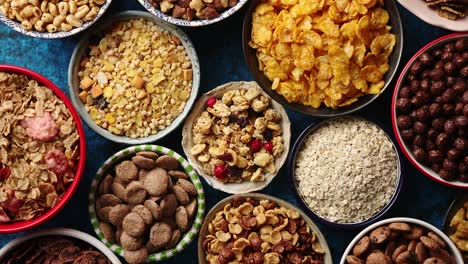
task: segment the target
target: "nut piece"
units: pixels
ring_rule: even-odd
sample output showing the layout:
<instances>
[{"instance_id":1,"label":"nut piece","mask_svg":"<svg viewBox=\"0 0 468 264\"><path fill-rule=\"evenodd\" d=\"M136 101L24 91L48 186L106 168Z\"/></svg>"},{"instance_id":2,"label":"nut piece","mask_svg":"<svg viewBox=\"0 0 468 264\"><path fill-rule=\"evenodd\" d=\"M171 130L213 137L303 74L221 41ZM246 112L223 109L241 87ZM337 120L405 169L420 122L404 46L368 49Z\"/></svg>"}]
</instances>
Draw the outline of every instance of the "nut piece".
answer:
<instances>
[{"instance_id":1,"label":"nut piece","mask_svg":"<svg viewBox=\"0 0 468 264\"><path fill-rule=\"evenodd\" d=\"M154 168L155 168L156 164L154 160L152 159L141 156L136 156L132 157L132 162L138 167L142 169L150 170Z\"/></svg>"},{"instance_id":2,"label":"nut piece","mask_svg":"<svg viewBox=\"0 0 468 264\"><path fill-rule=\"evenodd\" d=\"M164 169L169 170L174 170L178 168L179 167L179 163L178 160L171 156L167 155L162 155L164 156L160 156L156 161L156 165Z\"/></svg>"},{"instance_id":3,"label":"nut piece","mask_svg":"<svg viewBox=\"0 0 468 264\"><path fill-rule=\"evenodd\" d=\"M133 181L126 187L125 192L125 199L129 204L134 205L142 204L146 199L147 193L142 184L138 181Z\"/></svg>"},{"instance_id":4,"label":"nut piece","mask_svg":"<svg viewBox=\"0 0 468 264\"><path fill-rule=\"evenodd\" d=\"M115 226L121 226L122 223L124 218L127 214L131 212L131 208L128 205L120 204L115 206L110 210L109 215L109 221Z\"/></svg>"},{"instance_id":5,"label":"nut piece","mask_svg":"<svg viewBox=\"0 0 468 264\"><path fill-rule=\"evenodd\" d=\"M147 260L148 256L148 251L146 247L141 247L140 249L134 250L124 250L124 257L126 261L130 264L138 264L143 263Z\"/></svg>"},{"instance_id":6,"label":"nut piece","mask_svg":"<svg viewBox=\"0 0 468 264\"><path fill-rule=\"evenodd\" d=\"M169 177L167 173L164 169L158 168L156 168L147 173L143 185L147 192L151 195L156 197L161 196L165 194L168 188L169 181Z\"/></svg>"},{"instance_id":7,"label":"nut piece","mask_svg":"<svg viewBox=\"0 0 468 264\"><path fill-rule=\"evenodd\" d=\"M390 229L386 226L381 226L372 231L370 235L370 239L372 243L376 244L380 244L384 242L389 238L390 234Z\"/></svg>"},{"instance_id":8,"label":"nut piece","mask_svg":"<svg viewBox=\"0 0 468 264\"><path fill-rule=\"evenodd\" d=\"M151 244L155 246L160 248L166 246L170 241L172 237L172 232L171 228L168 224L160 222L154 224L150 231L150 238Z\"/></svg>"},{"instance_id":9,"label":"nut piece","mask_svg":"<svg viewBox=\"0 0 468 264\"><path fill-rule=\"evenodd\" d=\"M116 179L118 179L124 183L126 184L132 181L137 180L138 176L138 169L134 163L128 160L126 160L115 166Z\"/></svg>"},{"instance_id":10,"label":"nut piece","mask_svg":"<svg viewBox=\"0 0 468 264\"><path fill-rule=\"evenodd\" d=\"M123 220L122 227L124 231L125 232L131 236L136 237L142 236L145 230L145 224L143 219L136 213L130 212L132 213L127 214Z\"/></svg>"},{"instance_id":11,"label":"nut piece","mask_svg":"<svg viewBox=\"0 0 468 264\"><path fill-rule=\"evenodd\" d=\"M188 229L189 225L189 221L188 214L184 206L179 206L176 211L175 216L175 220L176 224L180 231L184 232Z\"/></svg>"},{"instance_id":12,"label":"nut piece","mask_svg":"<svg viewBox=\"0 0 468 264\"><path fill-rule=\"evenodd\" d=\"M143 237L133 237L124 231L122 231L122 233L120 237L120 242L122 246L125 250L136 250L142 247L143 243Z\"/></svg>"}]
</instances>

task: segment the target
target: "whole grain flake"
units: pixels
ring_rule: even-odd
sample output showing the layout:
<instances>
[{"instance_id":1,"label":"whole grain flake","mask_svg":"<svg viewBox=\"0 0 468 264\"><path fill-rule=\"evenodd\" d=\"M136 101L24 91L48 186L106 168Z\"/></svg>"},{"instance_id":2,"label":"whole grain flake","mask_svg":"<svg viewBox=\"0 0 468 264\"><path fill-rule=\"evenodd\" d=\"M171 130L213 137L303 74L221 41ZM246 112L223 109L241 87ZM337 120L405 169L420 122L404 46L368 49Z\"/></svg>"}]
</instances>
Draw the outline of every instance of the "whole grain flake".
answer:
<instances>
[{"instance_id":1,"label":"whole grain flake","mask_svg":"<svg viewBox=\"0 0 468 264\"><path fill-rule=\"evenodd\" d=\"M395 148L385 132L375 125L364 120L347 118L328 121L324 123L308 136L298 154L296 163L295 174L299 192L309 207L318 215L332 222L345 223L355 223L365 221L380 211L390 200L396 190L398 174L398 162Z\"/></svg>"}]
</instances>

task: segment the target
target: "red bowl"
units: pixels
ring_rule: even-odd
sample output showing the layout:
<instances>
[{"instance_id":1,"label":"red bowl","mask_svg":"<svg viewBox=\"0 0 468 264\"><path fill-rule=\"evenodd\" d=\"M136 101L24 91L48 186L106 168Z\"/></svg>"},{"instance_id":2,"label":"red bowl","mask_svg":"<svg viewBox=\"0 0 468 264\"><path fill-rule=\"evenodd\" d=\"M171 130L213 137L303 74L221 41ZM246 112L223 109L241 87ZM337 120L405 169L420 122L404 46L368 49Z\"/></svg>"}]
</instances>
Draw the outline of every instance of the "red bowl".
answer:
<instances>
[{"instance_id":1,"label":"red bowl","mask_svg":"<svg viewBox=\"0 0 468 264\"><path fill-rule=\"evenodd\" d=\"M0 234L20 232L37 226L47 221L57 214L65 205L72 196L78 185L83 173L86 157L86 152L85 135L81 121L78 114L65 94L58 87L45 77L35 72L25 68L9 65L0 65L0 72L14 73L24 75L39 82L42 85L52 90L56 96L58 96L64 103L70 112L75 122L80 139L79 144L80 152L79 157L80 157L73 181L64 193L56 206L48 210L43 214L35 219L24 221L16 221L9 223L4 223L0 224Z\"/></svg>"},{"instance_id":2,"label":"red bowl","mask_svg":"<svg viewBox=\"0 0 468 264\"><path fill-rule=\"evenodd\" d=\"M435 172L430 168L422 164L416 160L409 148L405 143L400 134L396 121L397 117L396 112L396 103L400 89L403 85L408 74L409 69L415 60L423 53L429 50L432 50L441 46L447 43L455 40L461 38L468 38L468 32L462 33L456 33L447 35L439 38L433 41L426 45L417 52L408 62L403 69L397 81L393 94L391 108L392 124L395 136L399 146L404 154L415 167L425 175L430 178L434 180L447 186L459 188L464 189L468 189L468 183L464 183L460 181L447 181L443 179Z\"/></svg>"}]
</instances>

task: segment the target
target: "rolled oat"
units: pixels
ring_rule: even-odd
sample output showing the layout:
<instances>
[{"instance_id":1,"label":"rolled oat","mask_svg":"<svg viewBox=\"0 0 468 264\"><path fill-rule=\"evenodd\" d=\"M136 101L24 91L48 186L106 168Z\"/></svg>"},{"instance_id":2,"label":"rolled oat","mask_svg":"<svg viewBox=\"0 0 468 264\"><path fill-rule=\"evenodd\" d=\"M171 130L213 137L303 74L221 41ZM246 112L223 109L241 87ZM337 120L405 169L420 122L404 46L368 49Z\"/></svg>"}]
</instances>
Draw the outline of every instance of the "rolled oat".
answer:
<instances>
[{"instance_id":1,"label":"rolled oat","mask_svg":"<svg viewBox=\"0 0 468 264\"><path fill-rule=\"evenodd\" d=\"M385 132L375 125L361 119L335 119L324 123L308 136L298 153L295 168L295 175L299 192L313 212L330 221L341 223L353 223L365 221L381 210L389 201L396 190L398 174L398 162L395 148Z\"/></svg>"},{"instance_id":2,"label":"rolled oat","mask_svg":"<svg viewBox=\"0 0 468 264\"><path fill-rule=\"evenodd\" d=\"M191 92L192 84L192 66L186 50L177 37L162 29L152 22L144 19L135 19L127 21L119 22L102 38L97 43L91 44L89 53L83 57L78 75L80 80L80 91L79 96L91 118L97 125L116 135L123 135L133 138L147 137L154 134L170 125L184 109Z\"/></svg>"}]
</instances>

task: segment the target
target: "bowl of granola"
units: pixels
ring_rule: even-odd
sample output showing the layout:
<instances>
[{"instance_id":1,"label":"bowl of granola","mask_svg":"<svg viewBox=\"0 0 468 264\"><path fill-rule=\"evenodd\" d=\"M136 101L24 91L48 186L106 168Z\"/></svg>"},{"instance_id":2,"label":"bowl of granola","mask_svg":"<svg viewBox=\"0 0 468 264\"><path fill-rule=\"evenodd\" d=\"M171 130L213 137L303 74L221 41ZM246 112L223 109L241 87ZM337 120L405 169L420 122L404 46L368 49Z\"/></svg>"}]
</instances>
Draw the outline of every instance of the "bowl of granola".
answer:
<instances>
[{"instance_id":1,"label":"bowl of granola","mask_svg":"<svg viewBox=\"0 0 468 264\"><path fill-rule=\"evenodd\" d=\"M112 264L121 264L121 261L102 243L97 239L90 235L77 230L65 228L51 228L31 233L13 240L4 247L0 249L0 263L89 263Z\"/></svg>"},{"instance_id":2,"label":"bowl of granola","mask_svg":"<svg viewBox=\"0 0 468 264\"><path fill-rule=\"evenodd\" d=\"M303 211L291 204L278 198L258 193L250 193L230 196L222 200L213 207L207 215L203 223L198 240L198 262L202 264L209 263L229 263L236 260L242 263L301 263L332 264L331 252L324 236L316 225Z\"/></svg>"},{"instance_id":3,"label":"bowl of granola","mask_svg":"<svg viewBox=\"0 0 468 264\"><path fill-rule=\"evenodd\" d=\"M201 96L195 105L192 112L185 121L182 133L182 147L189 160L196 170L205 180L212 187L228 193L236 194L257 191L267 186L273 179L286 160L288 154L291 134L290 129L290 121L283 107L262 91L256 82L231 82L220 86Z\"/></svg>"},{"instance_id":4,"label":"bowl of granola","mask_svg":"<svg viewBox=\"0 0 468 264\"><path fill-rule=\"evenodd\" d=\"M2 1L0 8L0 21L14 30L22 34L33 37L47 39L55 39L69 37L85 30L95 23L106 11L112 0L99 0L79 1L58 0L54 1Z\"/></svg>"},{"instance_id":5,"label":"bowl of granola","mask_svg":"<svg viewBox=\"0 0 468 264\"><path fill-rule=\"evenodd\" d=\"M70 61L68 75L69 89L72 101L86 124L98 134L114 142L129 144L142 144L156 141L164 137L178 127L190 111L198 92L200 77L199 61L193 45L186 34L176 27L158 19L146 12L136 11L126 11L107 18L93 31L88 33L77 46Z\"/></svg>"},{"instance_id":6,"label":"bowl of granola","mask_svg":"<svg viewBox=\"0 0 468 264\"><path fill-rule=\"evenodd\" d=\"M84 131L79 116L68 99L62 91L50 81L41 75L25 68L8 65L0 65L0 233L10 233L23 231L36 226L48 220L64 207L78 186L84 167L86 155Z\"/></svg>"}]
</instances>

